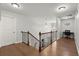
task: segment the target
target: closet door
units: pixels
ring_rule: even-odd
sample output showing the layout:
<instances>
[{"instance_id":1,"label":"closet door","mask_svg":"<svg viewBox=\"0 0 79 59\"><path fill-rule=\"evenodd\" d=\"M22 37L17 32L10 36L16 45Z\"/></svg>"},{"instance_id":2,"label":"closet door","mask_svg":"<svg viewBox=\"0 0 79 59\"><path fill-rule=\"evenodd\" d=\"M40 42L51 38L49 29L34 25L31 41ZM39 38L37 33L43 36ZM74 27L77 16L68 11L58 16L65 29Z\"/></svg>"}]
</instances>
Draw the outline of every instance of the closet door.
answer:
<instances>
[{"instance_id":1,"label":"closet door","mask_svg":"<svg viewBox=\"0 0 79 59\"><path fill-rule=\"evenodd\" d=\"M0 41L1 46L3 46L15 43L16 41L16 19L13 17L6 16L2 16L0 22L0 39L1 43Z\"/></svg>"}]
</instances>

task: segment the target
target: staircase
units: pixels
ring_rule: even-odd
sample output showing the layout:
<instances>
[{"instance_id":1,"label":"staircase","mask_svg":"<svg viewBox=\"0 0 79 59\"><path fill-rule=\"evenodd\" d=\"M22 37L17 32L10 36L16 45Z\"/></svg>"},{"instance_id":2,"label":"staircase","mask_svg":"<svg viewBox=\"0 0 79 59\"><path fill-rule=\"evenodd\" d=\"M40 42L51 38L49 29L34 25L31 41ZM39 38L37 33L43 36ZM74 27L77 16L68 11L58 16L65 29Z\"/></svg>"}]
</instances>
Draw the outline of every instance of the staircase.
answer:
<instances>
[{"instance_id":1,"label":"staircase","mask_svg":"<svg viewBox=\"0 0 79 59\"><path fill-rule=\"evenodd\" d=\"M29 32L25 32L24 31L20 32L22 33L22 41L23 43L36 49L40 52L51 44L53 44L51 43L57 40L57 31L52 31L43 33L39 32L39 39L37 39L34 35Z\"/></svg>"}]
</instances>

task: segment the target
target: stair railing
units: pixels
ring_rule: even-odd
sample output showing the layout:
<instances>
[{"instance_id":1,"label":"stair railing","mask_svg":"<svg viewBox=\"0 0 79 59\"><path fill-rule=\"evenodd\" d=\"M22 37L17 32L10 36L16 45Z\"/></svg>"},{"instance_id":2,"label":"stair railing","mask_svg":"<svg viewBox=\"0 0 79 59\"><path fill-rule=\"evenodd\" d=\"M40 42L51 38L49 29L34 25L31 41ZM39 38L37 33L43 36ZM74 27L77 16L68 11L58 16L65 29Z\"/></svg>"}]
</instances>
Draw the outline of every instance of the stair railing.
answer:
<instances>
[{"instance_id":1,"label":"stair railing","mask_svg":"<svg viewBox=\"0 0 79 59\"><path fill-rule=\"evenodd\" d=\"M51 32L47 32L43 33L39 32L39 38L40 42L39 47L39 51L41 51L51 44L53 44L51 43L57 40L57 31L49 31Z\"/></svg>"},{"instance_id":2,"label":"stair railing","mask_svg":"<svg viewBox=\"0 0 79 59\"><path fill-rule=\"evenodd\" d=\"M32 34L28 31L29 32L26 32L22 31L22 42L28 45L29 46L31 46L39 50L39 43L40 41Z\"/></svg>"},{"instance_id":3,"label":"stair railing","mask_svg":"<svg viewBox=\"0 0 79 59\"><path fill-rule=\"evenodd\" d=\"M43 33L39 32L39 40L32 34L28 31L29 32L26 32L22 31L22 42L28 45L29 46L31 46L39 50L40 53L43 49L44 49L51 44L53 44L51 43L57 40L57 31L52 31Z\"/></svg>"}]
</instances>

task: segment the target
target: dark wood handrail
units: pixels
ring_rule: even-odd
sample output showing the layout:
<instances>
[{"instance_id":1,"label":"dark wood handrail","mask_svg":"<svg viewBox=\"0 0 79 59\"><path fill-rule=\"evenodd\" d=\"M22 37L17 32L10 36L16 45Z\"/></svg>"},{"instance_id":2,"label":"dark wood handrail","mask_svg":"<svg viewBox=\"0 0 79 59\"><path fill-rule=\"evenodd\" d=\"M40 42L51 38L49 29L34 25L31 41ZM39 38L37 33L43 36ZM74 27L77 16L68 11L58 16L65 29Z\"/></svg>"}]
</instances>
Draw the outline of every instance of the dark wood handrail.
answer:
<instances>
[{"instance_id":1,"label":"dark wood handrail","mask_svg":"<svg viewBox=\"0 0 79 59\"><path fill-rule=\"evenodd\" d=\"M46 34L51 33L51 32L45 32L43 33L40 34ZM52 34L54 32L58 32L56 31L52 31Z\"/></svg>"},{"instance_id":2,"label":"dark wood handrail","mask_svg":"<svg viewBox=\"0 0 79 59\"><path fill-rule=\"evenodd\" d=\"M33 37L38 41L39 41L34 35L29 32L20 31L23 33L27 33L31 35Z\"/></svg>"},{"instance_id":3,"label":"dark wood handrail","mask_svg":"<svg viewBox=\"0 0 79 59\"><path fill-rule=\"evenodd\" d=\"M43 32L45 33L40 33L43 34L47 34L52 32Z\"/></svg>"},{"instance_id":4,"label":"dark wood handrail","mask_svg":"<svg viewBox=\"0 0 79 59\"><path fill-rule=\"evenodd\" d=\"M27 33L28 32L20 31L23 33Z\"/></svg>"},{"instance_id":5,"label":"dark wood handrail","mask_svg":"<svg viewBox=\"0 0 79 59\"><path fill-rule=\"evenodd\" d=\"M43 50L41 46L42 42L41 44L42 37L41 39L41 35L50 33L50 38L51 36L50 40L50 44L52 44L52 35L54 34L51 34L58 31L49 31L51 32L47 32L43 33L39 32L39 42L40 40L39 48L39 52L41 52ZM45 46L44 50L46 48ZM48 44L48 46L49 46L49 45Z\"/></svg>"},{"instance_id":6,"label":"dark wood handrail","mask_svg":"<svg viewBox=\"0 0 79 59\"><path fill-rule=\"evenodd\" d=\"M34 35L29 32L29 34L33 37L38 41L39 41Z\"/></svg>"}]
</instances>

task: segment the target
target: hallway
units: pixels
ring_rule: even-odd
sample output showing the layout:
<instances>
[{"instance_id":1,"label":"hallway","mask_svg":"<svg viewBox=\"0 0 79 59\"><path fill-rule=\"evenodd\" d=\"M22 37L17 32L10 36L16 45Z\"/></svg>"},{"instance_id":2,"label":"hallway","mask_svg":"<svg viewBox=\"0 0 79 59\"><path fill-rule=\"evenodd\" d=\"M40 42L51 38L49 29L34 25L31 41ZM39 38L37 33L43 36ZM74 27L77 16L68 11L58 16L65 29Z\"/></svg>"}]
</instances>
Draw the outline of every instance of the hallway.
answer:
<instances>
[{"instance_id":1,"label":"hallway","mask_svg":"<svg viewBox=\"0 0 79 59\"><path fill-rule=\"evenodd\" d=\"M13 55L14 57L14 55L18 56L16 55L25 56L41 56L39 55L44 56L67 56L65 55L72 56L76 56L78 55L77 52L79 49L79 25L78 27L79 23L79 3L33 3L35 4L31 3L0 3L0 55ZM69 33L73 35L68 35L72 38L76 38L74 40L72 39L61 38L61 37L65 37L63 36L64 32L71 32ZM26 44L25 44L21 42L25 42ZM31 46L28 46L29 44ZM38 52L41 51L40 53ZM26 45L27 43L28 45ZM16 6L18 7L15 7ZM60 40L57 40L58 39ZM42 50L43 49L45 50Z\"/></svg>"},{"instance_id":2,"label":"hallway","mask_svg":"<svg viewBox=\"0 0 79 59\"><path fill-rule=\"evenodd\" d=\"M53 44L51 45L41 52L41 54L47 56L45 55L53 56L51 55L56 56L77 56L78 55L77 52L74 40L72 39L68 39L68 40L65 38L63 38L59 40L54 42L55 43L51 43Z\"/></svg>"},{"instance_id":3,"label":"hallway","mask_svg":"<svg viewBox=\"0 0 79 59\"><path fill-rule=\"evenodd\" d=\"M59 40L54 42L46 48L39 54L38 50L37 50L32 47L30 47L23 43L20 43L7 46L0 48L0 55L5 56L12 56L10 55L15 56L35 56L39 55L44 56L77 56L78 55L77 52L74 40L72 39L68 39L68 40L64 38L63 38Z\"/></svg>"}]
</instances>

